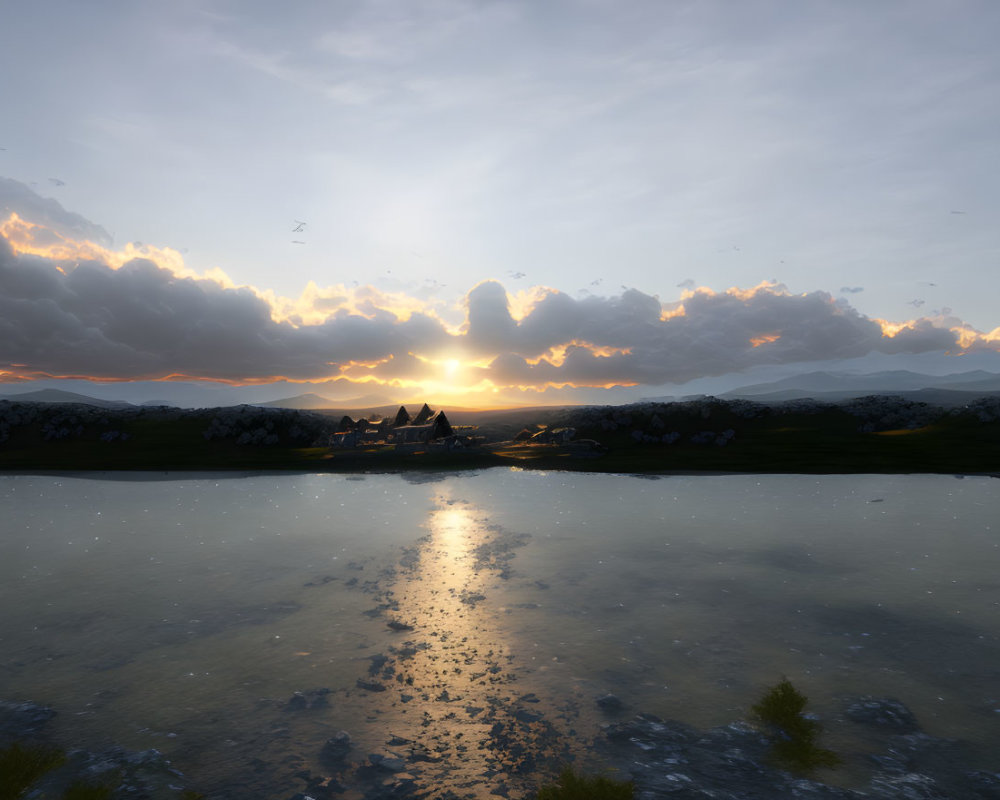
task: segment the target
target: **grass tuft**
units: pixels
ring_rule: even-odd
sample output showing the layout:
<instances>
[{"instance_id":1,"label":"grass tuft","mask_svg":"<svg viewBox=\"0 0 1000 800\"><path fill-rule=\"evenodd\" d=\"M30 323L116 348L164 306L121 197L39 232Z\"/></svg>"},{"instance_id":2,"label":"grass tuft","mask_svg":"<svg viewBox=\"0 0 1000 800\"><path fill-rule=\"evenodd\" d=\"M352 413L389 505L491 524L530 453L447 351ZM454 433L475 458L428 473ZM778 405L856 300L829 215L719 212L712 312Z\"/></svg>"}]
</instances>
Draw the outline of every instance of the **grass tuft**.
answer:
<instances>
[{"instance_id":1,"label":"grass tuft","mask_svg":"<svg viewBox=\"0 0 1000 800\"><path fill-rule=\"evenodd\" d=\"M570 767L566 767L560 775L556 784L540 787L535 800L632 800L634 788L632 782L615 781L603 776L587 776L577 775Z\"/></svg>"},{"instance_id":2,"label":"grass tuft","mask_svg":"<svg viewBox=\"0 0 1000 800\"><path fill-rule=\"evenodd\" d=\"M15 743L0 751L0 800L15 800L44 775L64 763L66 755L57 749L41 746L33 747Z\"/></svg>"},{"instance_id":3,"label":"grass tuft","mask_svg":"<svg viewBox=\"0 0 1000 800\"><path fill-rule=\"evenodd\" d=\"M821 729L820 723L802 715L808 699L796 689L787 678L783 678L779 683L767 690L758 702L751 707L754 716L770 730L772 735L772 757L778 765L800 772L808 772L821 767L833 768L841 764L841 759L832 751L819 747L816 742Z\"/></svg>"},{"instance_id":4,"label":"grass tuft","mask_svg":"<svg viewBox=\"0 0 1000 800\"><path fill-rule=\"evenodd\" d=\"M112 797L113 787L106 785L94 784L82 781L75 781L65 790L62 796L62 800L108 800Z\"/></svg>"}]
</instances>

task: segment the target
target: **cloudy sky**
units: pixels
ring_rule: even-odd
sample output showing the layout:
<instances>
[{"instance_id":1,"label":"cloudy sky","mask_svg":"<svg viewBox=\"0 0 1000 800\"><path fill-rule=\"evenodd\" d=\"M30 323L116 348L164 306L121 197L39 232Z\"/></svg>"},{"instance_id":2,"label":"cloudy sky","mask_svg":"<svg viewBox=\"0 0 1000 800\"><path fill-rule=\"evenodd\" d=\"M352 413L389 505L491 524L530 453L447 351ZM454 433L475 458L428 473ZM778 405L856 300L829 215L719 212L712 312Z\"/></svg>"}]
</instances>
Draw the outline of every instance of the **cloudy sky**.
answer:
<instances>
[{"instance_id":1,"label":"cloudy sky","mask_svg":"<svg viewBox=\"0 0 1000 800\"><path fill-rule=\"evenodd\" d=\"M1000 5L990 0L834 0L486 2L427 0L304 2L103 0L93 3L40 0L6 8L0 32L0 300L0 394L75 380L191 382L351 397L371 394L490 404L647 396L692 381L818 364L885 365L949 353L955 373L1000 349L1000 185L1000 56L995 45Z\"/></svg>"}]
</instances>

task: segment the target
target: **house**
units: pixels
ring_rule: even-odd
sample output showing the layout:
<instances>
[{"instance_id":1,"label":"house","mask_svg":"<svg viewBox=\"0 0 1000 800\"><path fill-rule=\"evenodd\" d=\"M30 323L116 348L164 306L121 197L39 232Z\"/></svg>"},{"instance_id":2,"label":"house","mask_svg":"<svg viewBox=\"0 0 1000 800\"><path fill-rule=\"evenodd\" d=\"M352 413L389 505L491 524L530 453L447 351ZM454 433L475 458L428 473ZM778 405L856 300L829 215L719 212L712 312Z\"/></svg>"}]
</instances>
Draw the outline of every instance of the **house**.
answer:
<instances>
[{"instance_id":1,"label":"house","mask_svg":"<svg viewBox=\"0 0 1000 800\"><path fill-rule=\"evenodd\" d=\"M411 418L405 407L401 405L394 418L378 418L354 420L348 416L343 417L338 426L338 431L330 437L330 446L340 448L356 447L363 444L388 443L397 444L428 443L455 435L452 427L443 411L435 412L425 403L415 417Z\"/></svg>"},{"instance_id":2,"label":"house","mask_svg":"<svg viewBox=\"0 0 1000 800\"><path fill-rule=\"evenodd\" d=\"M411 424L416 425L422 425L427 423L434 415L434 413L426 403L425 403L414 419L413 419Z\"/></svg>"},{"instance_id":3,"label":"house","mask_svg":"<svg viewBox=\"0 0 1000 800\"><path fill-rule=\"evenodd\" d=\"M389 439L394 443L416 443L420 442L427 443L453 435L454 431L444 412L433 413L423 424L412 424L394 428ZM417 419L424 415L422 410Z\"/></svg>"}]
</instances>

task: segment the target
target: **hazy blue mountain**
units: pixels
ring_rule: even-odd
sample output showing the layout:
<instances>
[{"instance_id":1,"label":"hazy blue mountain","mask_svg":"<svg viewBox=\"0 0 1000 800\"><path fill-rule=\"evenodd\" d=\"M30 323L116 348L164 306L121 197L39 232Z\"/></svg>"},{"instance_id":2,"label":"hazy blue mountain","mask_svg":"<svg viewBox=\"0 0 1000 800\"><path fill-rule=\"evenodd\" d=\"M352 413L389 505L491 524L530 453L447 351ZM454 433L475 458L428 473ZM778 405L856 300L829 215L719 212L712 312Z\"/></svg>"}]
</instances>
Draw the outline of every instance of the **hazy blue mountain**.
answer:
<instances>
[{"instance_id":1,"label":"hazy blue mountain","mask_svg":"<svg viewBox=\"0 0 1000 800\"><path fill-rule=\"evenodd\" d=\"M0 400L7 400L15 402L73 403L78 404L83 404L106 408L131 408L133 404L123 401L115 401L105 400L71 392L55 389L45 389L17 394L9 394L0 396Z\"/></svg>"},{"instance_id":2,"label":"hazy blue mountain","mask_svg":"<svg viewBox=\"0 0 1000 800\"><path fill-rule=\"evenodd\" d=\"M726 398L744 398L765 402L779 402L787 400L810 398L819 400L834 401L870 394L899 394L915 400L951 405L961 404L977 396L1000 392L1000 375L979 370L941 376L929 375L903 370L893 370L860 375L851 373L813 372L797 375L766 383L753 384L736 388L719 396Z\"/></svg>"},{"instance_id":3,"label":"hazy blue mountain","mask_svg":"<svg viewBox=\"0 0 1000 800\"><path fill-rule=\"evenodd\" d=\"M258 406L297 409L336 409L377 407L393 405L391 398L381 395L372 394L359 397L335 400L315 393L305 393L296 396L265 402L260 402L252 404Z\"/></svg>"}]
</instances>

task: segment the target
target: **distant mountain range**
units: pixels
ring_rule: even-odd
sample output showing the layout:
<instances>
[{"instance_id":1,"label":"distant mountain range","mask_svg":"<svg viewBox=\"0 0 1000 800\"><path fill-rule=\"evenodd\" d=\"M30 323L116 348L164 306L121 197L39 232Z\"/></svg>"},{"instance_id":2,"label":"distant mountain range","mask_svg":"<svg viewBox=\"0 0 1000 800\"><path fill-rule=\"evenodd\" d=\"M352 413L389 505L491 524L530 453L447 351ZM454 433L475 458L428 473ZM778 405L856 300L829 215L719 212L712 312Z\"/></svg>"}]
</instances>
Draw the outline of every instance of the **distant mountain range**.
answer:
<instances>
[{"instance_id":1,"label":"distant mountain range","mask_svg":"<svg viewBox=\"0 0 1000 800\"><path fill-rule=\"evenodd\" d=\"M132 408L133 404L123 401L104 400L80 394L54 389L47 389L31 392L9 395L0 395L0 399L16 402L65 403L75 403L107 408Z\"/></svg>"},{"instance_id":2,"label":"distant mountain range","mask_svg":"<svg viewBox=\"0 0 1000 800\"><path fill-rule=\"evenodd\" d=\"M862 374L827 372L810 372L771 382L748 385L731 390L720 395L724 398L743 398L766 403L808 398L817 400L834 402L860 396L878 394L902 395L911 399L942 405L960 405L977 396L1000 393L1000 375L979 370L940 376L934 376L901 370Z\"/></svg>"},{"instance_id":3,"label":"distant mountain range","mask_svg":"<svg viewBox=\"0 0 1000 800\"><path fill-rule=\"evenodd\" d=\"M380 395L371 395L341 400L335 400L313 393L306 393L297 396L265 402L250 404L257 406L306 410L330 409L334 408L361 409L381 407L391 407L394 412L399 405L392 403L391 399ZM45 389L24 393L0 395L0 399L15 402L28 402L82 404L107 408L136 408L137 404L122 401L106 400L87 395L56 389ZM142 406L174 406L175 404L166 400L147 400L137 405ZM240 405L244 403L220 403L217 407L225 407L229 405Z\"/></svg>"},{"instance_id":4,"label":"distant mountain range","mask_svg":"<svg viewBox=\"0 0 1000 800\"><path fill-rule=\"evenodd\" d=\"M894 370L863 374L818 371L800 374L771 382L746 385L717 395L725 399L743 398L764 403L772 403L809 398L819 401L836 402L864 395L883 394L901 395L909 399L947 407L965 404L975 397L1000 393L1000 374L980 370L937 376L902 370ZM345 399L333 399L314 393L305 394L252 404L256 406L305 410L336 410L356 416L377 413L383 415L394 414L400 403L384 395L373 394ZM0 400L53 403L77 403L106 408L135 408L135 404L123 401L106 400L57 389L45 389L26 393L0 395ZM645 398L652 403L684 399L679 397ZM448 414L477 410L447 407ZM423 405L422 399L401 403L407 407ZM167 401L157 403L146 401L140 405L176 405ZM239 404L222 402L209 407L222 407Z\"/></svg>"},{"instance_id":5,"label":"distant mountain range","mask_svg":"<svg viewBox=\"0 0 1000 800\"><path fill-rule=\"evenodd\" d=\"M336 400L314 393L305 393L300 395L266 402L253 403L257 406L308 410L323 409L362 408L394 405L391 398L383 395L372 394L354 398Z\"/></svg>"}]
</instances>

